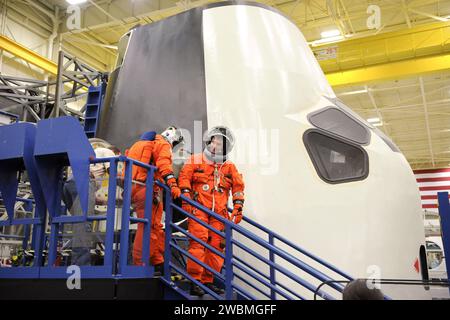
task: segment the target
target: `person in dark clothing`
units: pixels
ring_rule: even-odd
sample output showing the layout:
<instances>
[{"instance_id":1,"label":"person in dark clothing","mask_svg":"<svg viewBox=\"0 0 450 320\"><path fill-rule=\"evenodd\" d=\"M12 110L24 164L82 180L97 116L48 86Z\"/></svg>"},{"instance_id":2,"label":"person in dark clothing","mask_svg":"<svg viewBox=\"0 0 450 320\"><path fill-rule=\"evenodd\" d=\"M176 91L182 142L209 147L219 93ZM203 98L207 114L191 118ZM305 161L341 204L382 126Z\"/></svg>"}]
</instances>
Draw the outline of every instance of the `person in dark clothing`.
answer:
<instances>
[{"instance_id":1,"label":"person in dark clothing","mask_svg":"<svg viewBox=\"0 0 450 320\"><path fill-rule=\"evenodd\" d=\"M357 279L348 283L343 292L343 300L384 300L384 296L380 289L374 288L369 288L367 285L367 280L361 279Z\"/></svg>"},{"instance_id":2,"label":"person in dark clothing","mask_svg":"<svg viewBox=\"0 0 450 320\"><path fill-rule=\"evenodd\" d=\"M92 230L92 222L72 223L72 231L73 235L71 245L72 243L72 256L71 263L72 265L85 266L91 264L91 258L90 251L93 245L93 238L91 234ZM67 210L69 211L72 216L79 216L83 214L78 194L76 187L75 180L72 178L64 183L62 198ZM88 212L94 212L95 204L95 197L96 185L95 180L91 179L89 181L89 189Z\"/></svg>"},{"instance_id":3,"label":"person in dark clothing","mask_svg":"<svg viewBox=\"0 0 450 320\"><path fill-rule=\"evenodd\" d=\"M72 224L72 257L71 264L80 266L91 265L91 256L90 251L94 245L93 227L92 222L86 221ZM109 162L91 164L89 170L90 173L88 199L88 215L93 215L95 212L95 204L102 204L101 198L97 200L96 193L102 186L102 180L106 178L106 175L109 171ZM69 179L63 184L62 199L71 216L81 216L83 213L74 177L69 174ZM95 148L96 158L107 158L116 156L113 150L105 148Z\"/></svg>"}]
</instances>

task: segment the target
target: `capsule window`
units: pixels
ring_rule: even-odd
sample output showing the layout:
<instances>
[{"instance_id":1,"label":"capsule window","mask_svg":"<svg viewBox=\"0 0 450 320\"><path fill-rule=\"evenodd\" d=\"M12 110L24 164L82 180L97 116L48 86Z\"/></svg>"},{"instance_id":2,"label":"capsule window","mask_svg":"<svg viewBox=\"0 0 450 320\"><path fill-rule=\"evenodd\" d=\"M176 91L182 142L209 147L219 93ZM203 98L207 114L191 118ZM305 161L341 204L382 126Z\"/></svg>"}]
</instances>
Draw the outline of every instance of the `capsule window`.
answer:
<instances>
[{"instance_id":1,"label":"capsule window","mask_svg":"<svg viewBox=\"0 0 450 320\"><path fill-rule=\"evenodd\" d=\"M350 140L356 143L364 145L368 144L370 141L370 132L367 127L362 124L350 115L335 107L330 106L317 111L309 115L308 118L311 124L323 130L330 132L339 136Z\"/></svg>"},{"instance_id":2,"label":"capsule window","mask_svg":"<svg viewBox=\"0 0 450 320\"><path fill-rule=\"evenodd\" d=\"M368 156L365 150L358 145L354 144L339 137L317 130L313 129L305 132L303 139L310 157L318 174L325 182L334 184L360 180L365 179L368 175L369 169Z\"/></svg>"}]
</instances>

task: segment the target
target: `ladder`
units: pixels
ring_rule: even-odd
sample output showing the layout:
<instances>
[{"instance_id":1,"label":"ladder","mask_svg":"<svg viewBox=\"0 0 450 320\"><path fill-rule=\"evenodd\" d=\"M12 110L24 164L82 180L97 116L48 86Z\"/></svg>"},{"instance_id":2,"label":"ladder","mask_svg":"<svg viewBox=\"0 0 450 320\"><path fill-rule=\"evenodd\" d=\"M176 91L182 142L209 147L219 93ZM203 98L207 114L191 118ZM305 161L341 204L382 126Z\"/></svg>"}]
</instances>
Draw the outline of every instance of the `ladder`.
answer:
<instances>
[{"instance_id":1,"label":"ladder","mask_svg":"<svg viewBox=\"0 0 450 320\"><path fill-rule=\"evenodd\" d=\"M106 87L106 83L103 83L98 86L90 86L88 91L86 107L85 113L85 117L84 130L88 138L93 138L96 136L100 115L102 105L105 93Z\"/></svg>"}]
</instances>

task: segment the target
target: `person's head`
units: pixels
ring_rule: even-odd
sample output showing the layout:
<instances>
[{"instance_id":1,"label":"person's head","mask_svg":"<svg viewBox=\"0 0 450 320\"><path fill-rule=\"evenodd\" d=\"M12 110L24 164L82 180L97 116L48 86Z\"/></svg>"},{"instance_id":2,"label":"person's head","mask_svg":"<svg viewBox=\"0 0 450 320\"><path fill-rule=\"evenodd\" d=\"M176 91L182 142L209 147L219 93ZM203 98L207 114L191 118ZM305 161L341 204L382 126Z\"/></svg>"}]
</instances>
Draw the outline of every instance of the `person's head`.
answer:
<instances>
[{"instance_id":1,"label":"person's head","mask_svg":"<svg viewBox=\"0 0 450 320\"><path fill-rule=\"evenodd\" d=\"M210 142L207 147L209 151L210 151L212 155L223 155L224 143L224 141L223 137L219 136L213 136Z\"/></svg>"},{"instance_id":2,"label":"person's head","mask_svg":"<svg viewBox=\"0 0 450 320\"><path fill-rule=\"evenodd\" d=\"M121 153L120 149L115 146L112 145L107 148L112 151L116 156L121 155Z\"/></svg>"},{"instance_id":3,"label":"person's head","mask_svg":"<svg viewBox=\"0 0 450 320\"><path fill-rule=\"evenodd\" d=\"M172 147L174 147L178 144L182 142L184 138L183 137L181 130L174 126L170 126L164 130L161 134L164 138L164 139L170 143Z\"/></svg>"},{"instance_id":4,"label":"person's head","mask_svg":"<svg viewBox=\"0 0 450 320\"><path fill-rule=\"evenodd\" d=\"M352 281L347 284L343 291L343 300L384 300L384 296L380 289L374 288L369 288L367 284L367 280L361 279L357 279Z\"/></svg>"},{"instance_id":5,"label":"person's head","mask_svg":"<svg viewBox=\"0 0 450 320\"><path fill-rule=\"evenodd\" d=\"M144 132L140 137L140 140L148 141L152 141L155 140L156 134L156 132L154 131L146 131L148 132Z\"/></svg>"},{"instance_id":6,"label":"person's head","mask_svg":"<svg viewBox=\"0 0 450 320\"><path fill-rule=\"evenodd\" d=\"M234 145L234 136L232 132L228 128L224 126L217 126L208 131L205 137L206 144L204 152L208 159L217 162L224 162L231 151Z\"/></svg>"}]
</instances>

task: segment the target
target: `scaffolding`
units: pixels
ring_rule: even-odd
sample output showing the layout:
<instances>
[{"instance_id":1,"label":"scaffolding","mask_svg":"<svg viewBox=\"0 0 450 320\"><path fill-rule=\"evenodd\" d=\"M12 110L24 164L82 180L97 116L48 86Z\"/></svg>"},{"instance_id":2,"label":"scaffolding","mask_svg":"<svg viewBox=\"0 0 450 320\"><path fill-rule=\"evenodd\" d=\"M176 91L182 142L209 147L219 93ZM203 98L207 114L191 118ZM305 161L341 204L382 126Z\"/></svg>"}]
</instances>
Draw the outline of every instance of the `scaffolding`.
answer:
<instances>
[{"instance_id":1,"label":"scaffolding","mask_svg":"<svg viewBox=\"0 0 450 320\"><path fill-rule=\"evenodd\" d=\"M74 116L83 121L85 108L84 101L87 95L89 87L94 86L99 86L102 82L106 82L107 78L106 74L102 73L83 63L63 51L60 51L58 61L58 72L56 78L48 81L17 77L4 75L0 75L0 97L1 99L0 110L6 112L19 113L21 121L36 122L42 119L65 115ZM70 108L73 102L80 104L80 100L82 105L78 108Z\"/></svg>"}]
</instances>

